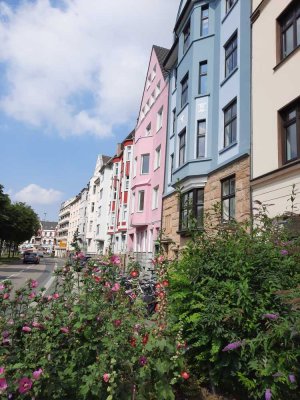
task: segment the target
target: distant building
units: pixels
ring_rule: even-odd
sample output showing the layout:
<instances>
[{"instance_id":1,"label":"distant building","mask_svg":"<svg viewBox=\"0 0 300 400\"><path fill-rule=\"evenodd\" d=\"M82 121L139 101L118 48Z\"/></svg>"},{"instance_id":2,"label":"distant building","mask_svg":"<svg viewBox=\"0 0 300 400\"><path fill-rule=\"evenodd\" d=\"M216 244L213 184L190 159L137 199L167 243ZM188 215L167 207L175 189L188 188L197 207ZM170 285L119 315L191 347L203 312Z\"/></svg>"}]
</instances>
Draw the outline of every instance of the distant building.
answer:
<instances>
[{"instance_id":1,"label":"distant building","mask_svg":"<svg viewBox=\"0 0 300 400\"><path fill-rule=\"evenodd\" d=\"M23 250L30 249L42 251L46 252L50 254L54 249L56 238L56 231L58 223L56 222L44 221L40 221L40 228L35 236L33 236L30 240L25 242L20 246Z\"/></svg>"},{"instance_id":2,"label":"distant building","mask_svg":"<svg viewBox=\"0 0 300 400\"><path fill-rule=\"evenodd\" d=\"M71 209L71 205L77 197L72 197L72 198L62 203L59 213L59 218L57 230L57 234L55 250L55 256L60 257L66 257L68 254L68 238Z\"/></svg>"},{"instance_id":3,"label":"distant building","mask_svg":"<svg viewBox=\"0 0 300 400\"><path fill-rule=\"evenodd\" d=\"M112 175L110 189L109 219L108 226L109 244L110 248L113 253L124 254L127 252L127 241L129 204L130 200L131 176L132 149L133 143L134 131L132 131L117 148L117 154L112 159Z\"/></svg>"}]
</instances>

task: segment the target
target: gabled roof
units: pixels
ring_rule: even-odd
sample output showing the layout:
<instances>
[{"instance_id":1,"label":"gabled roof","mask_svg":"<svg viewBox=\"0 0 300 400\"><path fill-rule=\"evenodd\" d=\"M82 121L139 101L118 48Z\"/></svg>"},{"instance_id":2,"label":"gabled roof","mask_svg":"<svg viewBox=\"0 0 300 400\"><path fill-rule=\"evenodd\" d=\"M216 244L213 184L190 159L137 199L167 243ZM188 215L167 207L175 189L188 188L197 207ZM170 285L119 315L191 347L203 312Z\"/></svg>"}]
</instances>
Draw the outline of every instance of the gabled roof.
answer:
<instances>
[{"instance_id":1,"label":"gabled roof","mask_svg":"<svg viewBox=\"0 0 300 400\"><path fill-rule=\"evenodd\" d=\"M41 223L43 230L55 230L57 225L58 225L58 222L42 221L41 222Z\"/></svg>"},{"instance_id":2,"label":"gabled roof","mask_svg":"<svg viewBox=\"0 0 300 400\"><path fill-rule=\"evenodd\" d=\"M106 164L111 158L111 156L102 155L104 156L102 156L103 160L103 163Z\"/></svg>"},{"instance_id":3,"label":"gabled roof","mask_svg":"<svg viewBox=\"0 0 300 400\"><path fill-rule=\"evenodd\" d=\"M169 49L164 48L156 45L153 45L153 48L155 52L161 69L164 79L166 79L168 75L168 73L166 69L164 67L164 63L167 56L169 52Z\"/></svg>"}]
</instances>

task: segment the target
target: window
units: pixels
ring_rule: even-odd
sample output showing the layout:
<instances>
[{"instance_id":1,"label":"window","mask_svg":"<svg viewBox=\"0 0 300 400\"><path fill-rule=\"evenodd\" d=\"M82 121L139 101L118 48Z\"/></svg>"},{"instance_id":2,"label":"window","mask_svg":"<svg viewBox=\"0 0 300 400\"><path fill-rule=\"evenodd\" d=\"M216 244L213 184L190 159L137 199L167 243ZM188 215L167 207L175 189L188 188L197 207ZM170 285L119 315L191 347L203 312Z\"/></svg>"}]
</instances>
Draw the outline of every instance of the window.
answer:
<instances>
[{"instance_id":1,"label":"window","mask_svg":"<svg viewBox=\"0 0 300 400\"><path fill-rule=\"evenodd\" d=\"M237 0L226 0L226 14L229 12Z\"/></svg>"},{"instance_id":2,"label":"window","mask_svg":"<svg viewBox=\"0 0 300 400\"><path fill-rule=\"evenodd\" d=\"M161 82L160 84L160 81L159 81L156 87L155 93L156 99L158 97L161 91L160 86Z\"/></svg>"},{"instance_id":3,"label":"window","mask_svg":"<svg viewBox=\"0 0 300 400\"><path fill-rule=\"evenodd\" d=\"M158 111L157 116L157 131L162 128L163 118L163 107L160 107L162 108Z\"/></svg>"},{"instance_id":4,"label":"window","mask_svg":"<svg viewBox=\"0 0 300 400\"><path fill-rule=\"evenodd\" d=\"M98 216L101 217L102 211L102 206L99 206L99 209Z\"/></svg>"},{"instance_id":5,"label":"window","mask_svg":"<svg viewBox=\"0 0 300 400\"><path fill-rule=\"evenodd\" d=\"M114 226L115 224L115 212L112 212L111 215L111 226Z\"/></svg>"},{"instance_id":6,"label":"window","mask_svg":"<svg viewBox=\"0 0 300 400\"><path fill-rule=\"evenodd\" d=\"M156 75L156 63L153 68L152 75L152 81L155 79Z\"/></svg>"},{"instance_id":7,"label":"window","mask_svg":"<svg viewBox=\"0 0 300 400\"><path fill-rule=\"evenodd\" d=\"M160 167L161 153L161 146L159 146L155 151L154 167L154 171L155 170Z\"/></svg>"},{"instance_id":8,"label":"window","mask_svg":"<svg viewBox=\"0 0 300 400\"><path fill-rule=\"evenodd\" d=\"M135 192L132 193L131 204L131 213L134 213L135 209Z\"/></svg>"},{"instance_id":9,"label":"window","mask_svg":"<svg viewBox=\"0 0 300 400\"><path fill-rule=\"evenodd\" d=\"M171 179L172 181L172 177L174 169L174 153L170 155L170 171Z\"/></svg>"},{"instance_id":10,"label":"window","mask_svg":"<svg viewBox=\"0 0 300 400\"><path fill-rule=\"evenodd\" d=\"M186 138L186 131L184 128L184 130L179 136L179 166L181 166L185 161L185 156Z\"/></svg>"},{"instance_id":11,"label":"window","mask_svg":"<svg viewBox=\"0 0 300 400\"><path fill-rule=\"evenodd\" d=\"M148 90L151 84L151 74L149 74L147 78L146 90L147 89Z\"/></svg>"},{"instance_id":12,"label":"window","mask_svg":"<svg viewBox=\"0 0 300 400\"><path fill-rule=\"evenodd\" d=\"M225 77L227 77L237 66L237 33L235 33L233 37L226 43L224 47L225 49Z\"/></svg>"},{"instance_id":13,"label":"window","mask_svg":"<svg viewBox=\"0 0 300 400\"><path fill-rule=\"evenodd\" d=\"M182 231L193 228L203 228L204 202L204 189L195 189L183 194L180 201L180 223L179 230Z\"/></svg>"},{"instance_id":14,"label":"window","mask_svg":"<svg viewBox=\"0 0 300 400\"><path fill-rule=\"evenodd\" d=\"M129 189L129 179L126 179L125 182L125 190L128 191Z\"/></svg>"},{"instance_id":15,"label":"window","mask_svg":"<svg viewBox=\"0 0 300 400\"><path fill-rule=\"evenodd\" d=\"M173 74L174 76L174 88L178 87L177 86L177 68L174 68Z\"/></svg>"},{"instance_id":16,"label":"window","mask_svg":"<svg viewBox=\"0 0 300 400\"><path fill-rule=\"evenodd\" d=\"M150 154L143 154L141 157L141 174L148 174L149 172L149 166Z\"/></svg>"},{"instance_id":17,"label":"window","mask_svg":"<svg viewBox=\"0 0 300 400\"><path fill-rule=\"evenodd\" d=\"M197 158L201 158L205 157L205 147L206 127L206 120L201 120L197 122Z\"/></svg>"},{"instance_id":18,"label":"window","mask_svg":"<svg viewBox=\"0 0 300 400\"><path fill-rule=\"evenodd\" d=\"M116 200L117 196L117 192L115 188L113 192L113 200Z\"/></svg>"},{"instance_id":19,"label":"window","mask_svg":"<svg viewBox=\"0 0 300 400\"><path fill-rule=\"evenodd\" d=\"M149 123L149 124L146 128L146 136L152 135L151 134L151 123Z\"/></svg>"},{"instance_id":20,"label":"window","mask_svg":"<svg viewBox=\"0 0 300 400\"><path fill-rule=\"evenodd\" d=\"M150 98L150 107L154 104L155 100L155 91L153 91Z\"/></svg>"},{"instance_id":21,"label":"window","mask_svg":"<svg viewBox=\"0 0 300 400\"><path fill-rule=\"evenodd\" d=\"M91 232L92 231L93 221L90 221L89 228L89 232Z\"/></svg>"},{"instance_id":22,"label":"window","mask_svg":"<svg viewBox=\"0 0 300 400\"><path fill-rule=\"evenodd\" d=\"M184 40L183 47L184 54L189 46L190 42L190 20L189 20L185 27L183 31L183 42Z\"/></svg>"},{"instance_id":23,"label":"window","mask_svg":"<svg viewBox=\"0 0 300 400\"><path fill-rule=\"evenodd\" d=\"M201 36L203 36L208 35L209 31L209 10L208 5L206 5L201 8L201 33L200 31Z\"/></svg>"},{"instance_id":24,"label":"window","mask_svg":"<svg viewBox=\"0 0 300 400\"><path fill-rule=\"evenodd\" d=\"M133 176L135 177L136 176L137 166L137 157L135 157L133 165Z\"/></svg>"},{"instance_id":25,"label":"window","mask_svg":"<svg viewBox=\"0 0 300 400\"><path fill-rule=\"evenodd\" d=\"M226 147L233 143L235 143L237 138L237 103L236 99L228 105L224 110L224 147Z\"/></svg>"},{"instance_id":26,"label":"window","mask_svg":"<svg viewBox=\"0 0 300 400\"><path fill-rule=\"evenodd\" d=\"M127 220L127 204L124 204L123 207L123 211L122 220L125 221Z\"/></svg>"},{"instance_id":27,"label":"window","mask_svg":"<svg viewBox=\"0 0 300 400\"><path fill-rule=\"evenodd\" d=\"M100 226L98 223L97 226L96 234L99 235L100 227Z\"/></svg>"},{"instance_id":28,"label":"window","mask_svg":"<svg viewBox=\"0 0 300 400\"><path fill-rule=\"evenodd\" d=\"M299 100L281 112L282 122L282 135L283 163L287 163L296 159L300 158L300 100Z\"/></svg>"},{"instance_id":29,"label":"window","mask_svg":"<svg viewBox=\"0 0 300 400\"><path fill-rule=\"evenodd\" d=\"M131 146L128 146L127 149L126 161L130 161L131 159L132 150L131 152L132 149Z\"/></svg>"},{"instance_id":30,"label":"window","mask_svg":"<svg viewBox=\"0 0 300 400\"><path fill-rule=\"evenodd\" d=\"M158 207L158 198L159 188L158 186L153 189L152 202L152 209L157 209Z\"/></svg>"},{"instance_id":31,"label":"window","mask_svg":"<svg viewBox=\"0 0 300 400\"><path fill-rule=\"evenodd\" d=\"M221 184L221 193L222 199L221 197L222 211L222 219L223 221L227 221L232 219L235 218L235 178L234 176L222 181Z\"/></svg>"},{"instance_id":32,"label":"window","mask_svg":"<svg viewBox=\"0 0 300 400\"><path fill-rule=\"evenodd\" d=\"M188 100L188 80L189 76L187 73L186 75L181 82L182 91L181 96L181 107L185 106Z\"/></svg>"},{"instance_id":33,"label":"window","mask_svg":"<svg viewBox=\"0 0 300 400\"><path fill-rule=\"evenodd\" d=\"M298 0L294 0L290 6L279 19L279 23L281 28L281 46L282 50L281 53L281 57L284 58L291 53L294 49L300 45L300 4Z\"/></svg>"},{"instance_id":34,"label":"window","mask_svg":"<svg viewBox=\"0 0 300 400\"><path fill-rule=\"evenodd\" d=\"M199 94L206 94L207 92L207 61L204 61L200 63L199 70Z\"/></svg>"},{"instance_id":35,"label":"window","mask_svg":"<svg viewBox=\"0 0 300 400\"><path fill-rule=\"evenodd\" d=\"M175 134L176 118L176 108L174 108L173 113L172 111L173 117L172 132L174 134Z\"/></svg>"},{"instance_id":36,"label":"window","mask_svg":"<svg viewBox=\"0 0 300 400\"><path fill-rule=\"evenodd\" d=\"M103 197L103 189L101 189L100 192L99 199L101 200Z\"/></svg>"},{"instance_id":37,"label":"window","mask_svg":"<svg viewBox=\"0 0 300 400\"><path fill-rule=\"evenodd\" d=\"M139 191L138 194L138 210L139 212L144 211L144 193L145 195L144 191Z\"/></svg>"},{"instance_id":38,"label":"window","mask_svg":"<svg viewBox=\"0 0 300 400\"><path fill-rule=\"evenodd\" d=\"M119 173L119 165L117 162L115 165L115 175L118 175Z\"/></svg>"},{"instance_id":39,"label":"window","mask_svg":"<svg viewBox=\"0 0 300 400\"><path fill-rule=\"evenodd\" d=\"M91 204L91 212L94 212L95 203L93 201Z\"/></svg>"}]
</instances>

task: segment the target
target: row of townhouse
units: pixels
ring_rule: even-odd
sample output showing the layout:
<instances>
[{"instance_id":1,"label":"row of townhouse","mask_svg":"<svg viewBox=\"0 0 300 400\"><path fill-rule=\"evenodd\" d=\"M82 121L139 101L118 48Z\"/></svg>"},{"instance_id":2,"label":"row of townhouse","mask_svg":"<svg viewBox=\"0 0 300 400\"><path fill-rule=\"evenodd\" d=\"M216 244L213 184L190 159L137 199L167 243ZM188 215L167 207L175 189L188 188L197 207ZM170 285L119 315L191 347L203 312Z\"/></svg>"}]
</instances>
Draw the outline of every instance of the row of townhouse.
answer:
<instances>
[{"instance_id":1,"label":"row of townhouse","mask_svg":"<svg viewBox=\"0 0 300 400\"><path fill-rule=\"evenodd\" d=\"M84 250L92 255L109 251L130 255L146 266L157 250L159 239L169 257L174 257L188 238L191 212L199 230L203 227L204 213L217 203L221 205L222 220L227 221L232 218L241 221L251 216L256 199L269 205L269 213L272 217L287 212L293 184L298 191L300 185L300 0L181 0L174 29L174 41L170 50L153 45L149 63L136 127L118 147L115 156L98 160L93 178L80 197L82 202L77 214L81 217L69 228L74 230L78 225ZM101 187L101 172L104 168L107 174L106 184ZM295 199L294 210L299 210L299 200ZM180 198L176 190L179 186L181 193Z\"/></svg>"}]
</instances>

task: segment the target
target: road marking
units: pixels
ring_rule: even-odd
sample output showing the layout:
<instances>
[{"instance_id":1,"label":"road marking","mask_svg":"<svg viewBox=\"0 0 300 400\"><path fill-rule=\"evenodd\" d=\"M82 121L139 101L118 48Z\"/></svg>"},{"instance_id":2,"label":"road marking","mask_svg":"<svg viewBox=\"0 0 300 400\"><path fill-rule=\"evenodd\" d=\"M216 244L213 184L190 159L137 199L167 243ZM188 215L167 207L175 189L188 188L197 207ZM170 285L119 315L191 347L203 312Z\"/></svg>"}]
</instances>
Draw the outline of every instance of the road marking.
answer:
<instances>
[{"instance_id":1,"label":"road marking","mask_svg":"<svg viewBox=\"0 0 300 400\"><path fill-rule=\"evenodd\" d=\"M32 267L34 265L29 265L29 266L19 272L20 273L13 274L6 278L0 281L1 282L3 282L7 280L12 277L20 275L21 273L28 269Z\"/></svg>"}]
</instances>

